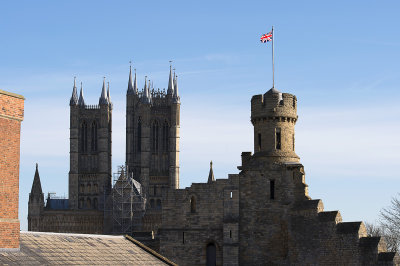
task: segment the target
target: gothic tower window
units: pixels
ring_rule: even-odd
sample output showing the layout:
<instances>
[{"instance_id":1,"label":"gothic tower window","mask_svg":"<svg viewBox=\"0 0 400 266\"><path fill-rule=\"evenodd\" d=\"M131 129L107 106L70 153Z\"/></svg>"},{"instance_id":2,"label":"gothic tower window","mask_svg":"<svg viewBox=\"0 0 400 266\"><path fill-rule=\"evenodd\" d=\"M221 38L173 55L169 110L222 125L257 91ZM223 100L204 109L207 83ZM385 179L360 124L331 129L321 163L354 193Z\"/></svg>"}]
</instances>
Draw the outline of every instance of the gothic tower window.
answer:
<instances>
[{"instance_id":1,"label":"gothic tower window","mask_svg":"<svg viewBox=\"0 0 400 266\"><path fill-rule=\"evenodd\" d=\"M80 184L80 193L84 193L84 184Z\"/></svg>"},{"instance_id":2,"label":"gothic tower window","mask_svg":"<svg viewBox=\"0 0 400 266\"><path fill-rule=\"evenodd\" d=\"M87 206L86 206L89 210L91 207L91 199L89 198L87 198Z\"/></svg>"},{"instance_id":3,"label":"gothic tower window","mask_svg":"<svg viewBox=\"0 0 400 266\"><path fill-rule=\"evenodd\" d=\"M169 126L167 122L168 121L165 121L163 127L163 149L166 153L168 151L169 147L168 148L169 144L168 146L169 138Z\"/></svg>"},{"instance_id":4,"label":"gothic tower window","mask_svg":"<svg viewBox=\"0 0 400 266\"><path fill-rule=\"evenodd\" d=\"M141 142L142 128L142 124L140 118L139 119L138 123L137 138L137 144L138 150L140 153L141 149Z\"/></svg>"},{"instance_id":5,"label":"gothic tower window","mask_svg":"<svg viewBox=\"0 0 400 266\"><path fill-rule=\"evenodd\" d=\"M259 152L261 149L261 135L262 134L258 133L258 146Z\"/></svg>"},{"instance_id":6,"label":"gothic tower window","mask_svg":"<svg viewBox=\"0 0 400 266\"><path fill-rule=\"evenodd\" d=\"M281 150L281 130L280 128L276 128L275 133L275 142L276 148L277 150Z\"/></svg>"},{"instance_id":7,"label":"gothic tower window","mask_svg":"<svg viewBox=\"0 0 400 266\"><path fill-rule=\"evenodd\" d=\"M92 125L91 126L91 150L93 151L97 151L97 125L96 121L93 121Z\"/></svg>"},{"instance_id":8,"label":"gothic tower window","mask_svg":"<svg viewBox=\"0 0 400 266\"><path fill-rule=\"evenodd\" d=\"M94 184L93 187L94 192L97 193L98 193L98 185L96 184Z\"/></svg>"},{"instance_id":9,"label":"gothic tower window","mask_svg":"<svg viewBox=\"0 0 400 266\"><path fill-rule=\"evenodd\" d=\"M150 208L153 209L154 207L154 199L151 199L150 202Z\"/></svg>"},{"instance_id":10,"label":"gothic tower window","mask_svg":"<svg viewBox=\"0 0 400 266\"><path fill-rule=\"evenodd\" d=\"M196 211L196 200L194 196L192 196L190 200L191 213L195 213Z\"/></svg>"},{"instance_id":11,"label":"gothic tower window","mask_svg":"<svg viewBox=\"0 0 400 266\"><path fill-rule=\"evenodd\" d=\"M161 209L161 200L159 199L157 199L156 204L157 209Z\"/></svg>"},{"instance_id":12,"label":"gothic tower window","mask_svg":"<svg viewBox=\"0 0 400 266\"><path fill-rule=\"evenodd\" d=\"M78 204L80 210L81 209L82 209L84 204L84 200L85 199L81 198L79 200L79 206Z\"/></svg>"},{"instance_id":13,"label":"gothic tower window","mask_svg":"<svg viewBox=\"0 0 400 266\"><path fill-rule=\"evenodd\" d=\"M157 152L158 151L158 147L159 131L159 126L157 121L154 121L153 125L152 123L152 150L153 152Z\"/></svg>"},{"instance_id":14,"label":"gothic tower window","mask_svg":"<svg viewBox=\"0 0 400 266\"><path fill-rule=\"evenodd\" d=\"M92 192L91 188L91 184L87 184L87 193L91 193Z\"/></svg>"},{"instance_id":15,"label":"gothic tower window","mask_svg":"<svg viewBox=\"0 0 400 266\"><path fill-rule=\"evenodd\" d=\"M94 198L93 203L93 208L96 209L98 208L98 202L97 198Z\"/></svg>"},{"instance_id":16,"label":"gothic tower window","mask_svg":"<svg viewBox=\"0 0 400 266\"><path fill-rule=\"evenodd\" d=\"M81 152L86 152L87 150L87 126L86 122L83 122L81 125L80 139L81 147Z\"/></svg>"}]
</instances>

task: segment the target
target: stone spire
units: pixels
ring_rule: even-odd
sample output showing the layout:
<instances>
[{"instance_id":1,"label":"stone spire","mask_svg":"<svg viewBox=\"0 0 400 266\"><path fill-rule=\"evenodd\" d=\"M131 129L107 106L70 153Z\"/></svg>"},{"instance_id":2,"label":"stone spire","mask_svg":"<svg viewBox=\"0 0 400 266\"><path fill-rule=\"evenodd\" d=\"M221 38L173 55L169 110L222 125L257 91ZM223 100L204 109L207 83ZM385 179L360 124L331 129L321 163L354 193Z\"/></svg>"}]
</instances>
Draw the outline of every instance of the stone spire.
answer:
<instances>
[{"instance_id":1,"label":"stone spire","mask_svg":"<svg viewBox=\"0 0 400 266\"><path fill-rule=\"evenodd\" d=\"M107 100L110 105L111 103L110 90L109 86L109 82L107 82Z\"/></svg>"},{"instance_id":2,"label":"stone spire","mask_svg":"<svg viewBox=\"0 0 400 266\"><path fill-rule=\"evenodd\" d=\"M130 65L129 79L128 83L128 87L127 94L134 94L134 86L132 80L132 74L131 67ZM135 74L135 83L136 81L136 72Z\"/></svg>"},{"instance_id":3,"label":"stone spire","mask_svg":"<svg viewBox=\"0 0 400 266\"><path fill-rule=\"evenodd\" d=\"M40 178L38 170L38 165L36 162L36 169L32 186L31 193L32 194L42 194L42 189L41 185Z\"/></svg>"},{"instance_id":4,"label":"stone spire","mask_svg":"<svg viewBox=\"0 0 400 266\"><path fill-rule=\"evenodd\" d=\"M180 101L180 97L178 93L178 82L177 80L178 76L175 76L174 85L174 89L173 102L175 103L179 103Z\"/></svg>"},{"instance_id":5,"label":"stone spire","mask_svg":"<svg viewBox=\"0 0 400 266\"><path fill-rule=\"evenodd\" d=\"M136 75L136 68L135 71L135 75L133 87L133 90L135 94L138 94L137 82Z\"/></svg>"},{"instance_id":6,"label":"stone spire","mask_svg":"<svg viewBox=\"0 0 400 266\"><path fill-rule=\"evenodd\" d=\"M169 95L173 96L174 92L174 83L172 71L172 67L170 64L170 68L169 81L168 86L167 95Z\"/></svg>"},{"instance_id":7,"label":"stone spire","mask_svg":"<svg viewBox=\"0 0 400 266\"><path fill-rule=\"evenodd\" d=\"M76 77L74 77L74 83L72 95L70 101L70 106L75 105L79 104L78 103L78 99L76 85Z\"/></svg>"},{"instance_id":8,"label":"stone spire","mask_svg":"<svg viewBox=\"0 0 400 266\"><path fill-rule=\"evenodd\" d=\"M106 92L105 83L105 76L103 79L103 85L101 95L99 99L99 105L106 104L108 104Z\"/></svg>"},{"instance_id":9,"label":"stone spire","mask_svg":"<svg viewBox=\"0 0 400 266\"><path fill-rule=\"evenodd\" d=\"M80 94L79 98L78 103L79 106L83 106L84 108L85 104L83 93L83 89L82 82L81 83L81 87Z\"/></svg>"},{"instance_id":10,"label":"stone spire","mask_svg":"<svg viewBox=\"0 0 400 266\"><path fill-rule=\"evenodd\" d=\"M210 170L208 178L208 183L211 183L215 181L214 174L213 175L212 161L210 163Z\"/></svg>"},{"instance_id":11,"label":"stone spire","mask_svg":"<svg viewBox=\"0 0 400 266\"><path fill-rule=\"evenodd\" d=\"M142 101L145 103L150 103L150 96L151 98L149 91L150 83L148 86L147 83L147 76L145 76L145 83L143 91Z\"/></svg>"}]
</instances>

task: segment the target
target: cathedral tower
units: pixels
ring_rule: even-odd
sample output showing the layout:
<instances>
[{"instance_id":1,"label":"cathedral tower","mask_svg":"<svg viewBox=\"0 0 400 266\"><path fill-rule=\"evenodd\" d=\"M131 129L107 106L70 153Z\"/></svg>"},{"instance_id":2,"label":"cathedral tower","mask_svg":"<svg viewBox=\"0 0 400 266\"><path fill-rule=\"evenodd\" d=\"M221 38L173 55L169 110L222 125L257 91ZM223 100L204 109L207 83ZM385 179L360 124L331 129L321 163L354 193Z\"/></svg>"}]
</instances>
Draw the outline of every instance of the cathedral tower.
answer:
<instances>
[{"instance_id":1,"label":"cathedral tower","mask_svg":"<svg viewBox=\"0 0 400 266\"><path fill-rule=\"evenodd\" d=\"M167 92L154 89L152 84L146 77L143 90L139 92L137 85L136 72L133 80L132 73L130 69L127 96L126 125L126 163L130 174L133 174L134 179L141 183L147 199L147 208L151 210L161 210L161 203L163 190L171 188L175 189L179 188L179 139L180 117L180 98L178 92L178 86L177 77L172 72L172 66L170 68L168 88Z\"/></svg>"},{"instance_id":2,"label":"cathedral tower","mask_svg":"<svg viewBox=\"0 0 400 266\"><path fill-rule=\"evenodd\" d=\"M104 210L104 200L111 190L111 151L112 105L109 90L109 86L106 93L105 79L103 85L98 105L86 105L84 100L82 84L79 99L77 95L76 83L74 82L73 92L70 102L70 161L69 184L69 205L70 209L85 209Z\"/></svg>"},{"instance_id":3,"label":"cathedral tower","mask_svg":"<svg viewBox=\"0 0 400 266\"><path fill-rule=\"evenodd\" d=\"M257 156L268 157L271 161L282 162L286 162L290 161L295 162L299 162L299 158L295 152L295 124L297 120L297 101L296 96L288 93L282 93L273 88L272 88L263 95L256 95L251 98L251 121L254 127L254 154Z\"/></svg>"}]
</instances>

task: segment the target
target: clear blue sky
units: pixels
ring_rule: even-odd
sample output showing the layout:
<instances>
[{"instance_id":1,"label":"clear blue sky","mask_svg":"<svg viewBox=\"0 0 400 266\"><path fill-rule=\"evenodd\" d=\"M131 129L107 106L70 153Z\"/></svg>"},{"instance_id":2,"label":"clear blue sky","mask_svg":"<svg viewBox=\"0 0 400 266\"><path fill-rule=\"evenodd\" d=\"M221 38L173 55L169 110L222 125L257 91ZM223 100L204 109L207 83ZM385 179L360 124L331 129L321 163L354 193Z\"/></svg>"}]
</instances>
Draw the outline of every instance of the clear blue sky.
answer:
<instances>
[{"instance_id":1,"label":"clear blue sky","mask_svg":"<svg viewBox=\"0 0 400 266\"><path fill-rule=\"evenodd\" d=\"M68 195L67 189L69 165L69 102L74 76L83 83L86 103L97 104L104 75L110 83L111 96L114 103L113 122L113 169L124 163L125 145L125 99L130 59L137 70L140 88L146 75L160 88L167 88L169 60L173 60L178 75L182 106L181 111L181 188L188 186L193 182L205 182L208 174L209 161L213 159L216 178L227 178L228 173L237 173L241 151L252 151L252 126L250 122L250 100L252 95L263 93L271 87L271 46L259 43L260 35L275 27L276 86L280 91L297 94L299 119L296 128L296 151L305 167L311 198L322 198L327 210L340 210L345 221L357 220L376 221L380 208L389 204L390 198L400 191L399 161L400 111L399 74L400 46L398 9L400 5L395 1L254 1L1 1L0 9L0 88L25 95L25 119L22 125L20 179L20 211L21 229L27 230L27 202L37 161L44 192L55 192L59 195Z\"/></svg>"}]
</instances>

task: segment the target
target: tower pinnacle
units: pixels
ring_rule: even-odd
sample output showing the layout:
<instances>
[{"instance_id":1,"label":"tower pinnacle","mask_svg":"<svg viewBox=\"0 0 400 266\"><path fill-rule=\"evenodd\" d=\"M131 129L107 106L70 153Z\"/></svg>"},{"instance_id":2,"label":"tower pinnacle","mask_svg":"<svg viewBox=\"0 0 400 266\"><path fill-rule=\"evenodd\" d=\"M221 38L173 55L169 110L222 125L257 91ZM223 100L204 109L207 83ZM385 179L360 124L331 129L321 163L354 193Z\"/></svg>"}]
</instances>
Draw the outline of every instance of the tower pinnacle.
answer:
<instances>
[{"instance_id":1,"label":"tower pinnacle","mask_svg":"<svg viewBox=\"0 0 400 266\"><path fill-rule=\"evenodd\" d=\"M74 77L74 83L72 95L70 101L70 106L75 105L79 104L78 103L78 99L76 85L76 77Z\"/></svg>"},{"instance_id":2,"label":"tower pinnacle","mask_svg":"<svg viewBox=\"0 0 400 266\"><path fill-rule=\"evenodd\" d=\"M174 103L178 103L180 102L180 98L178 92L178 80L177 82L178 76L175 76L174 86L174 90L173 101Z\"/></svg>"},{"instance_id":3,"label":"tower pinnacle","mask_svg":"<svg viewBox=\"0 0 400 266\"><path fill-rule=\"evenodd\" d=\"M129 80L128 83L128 87L127 94L133 94L134 92L134 86L132 80L132 71L131 71L132 69L130 64ZM135 74L135 82L136 80L136 72Z\"/></svg>"},{"instance_id":4,"label":"tower pinnacle","mask_svg":"<svg viewBox=\"0 0 400 266\"><path fill-rule=\"evenodd\" d=\"M81 81L81 87L80 94L79 98L78 103L79 106L83 106L84 108L85 104L83 93L83 86Z\"/></svg>"},{"instance_id":5,"label":"tower pinnacle","mask_svg":"<svg viewBox=\"0 0 400 266\"><path fill-rule=\"evenodd\" d=\"M145 76L145 84L144 86L142 99L144 103L150 103L150 96L151 98L149 91L150 83L148 86L147 83L147 76Z\"/></svg>"},{"instance_id":6,"label":"tower pinnacle","mask_svg":"<svg viewBox=\"0 0 400 266\"><path fill-rule=\"evenodd\" d=\"M169 80L167 94L172 96L174 93L174 83L172 71L172 67L170 64L170 69Z\"/></svg>"},{"instance_id":7,"label":"tower pinnacle","mask_svg":"<svg viewBox=\"0 0 400 266\"><path fill-rule=\"evenodd\" d=\"M109 86L109 82L107 82L107 100L110 105L111 103L110 90Z\"/></svg>"},{"instance_id":8,"label":"tower pinnacle","mask_svg":"<svg viewBox=\"0 0 400 266\"><path fill-rule=\"evenodd\" d=\"M106 104L108 104L106 92L105 83L105 77L103 77L103 85L102 89L101 96L99 99L99 105Z\"/></svg>"},{"instance_id":9,"label":"tower pinnacle","mask_svg":"<svg viewBox=\"0 0 400 266\"><path fill-rule=\"evenodd\" d=\"M40 178L38 170L38 165L36 162L36 168L33 182L31 190L31 194L37 194L41 195L42 193L42 189L41 185Z\"/></svg>"},{"instance_id":10,"label":"tower pinnacle","mask_svg":"<svg viewBox=\"0 0 400 266\"><path fill-rule=\"evenodd\" d=\"M136 94L138 94L137 82L136 75L136 69L134 69L135 73L134 83L133 88L133 92Z\"/></svg>"},{"instance_id":11,"label":"tower pinnacle","mask_svg":"<svg viewBox=\"0 0 400 266\"><path fill-rule=\"evenodd\" d=\"M208 183L214 182L215 180L213 172L212 164L213 164L211 160L210 162L210 170L208 178Z\"/></svg>"}]
</instances>

